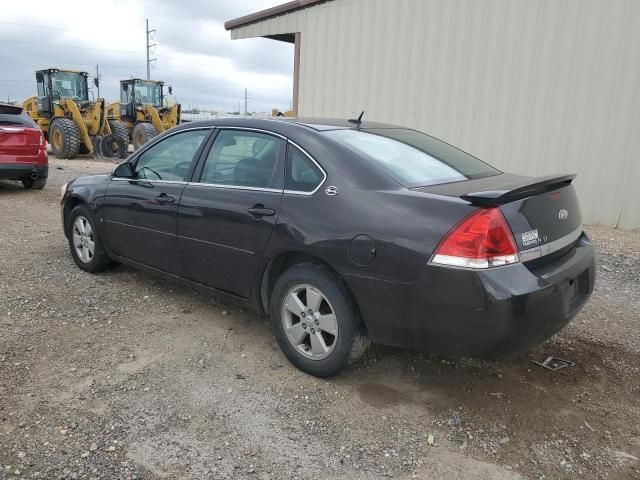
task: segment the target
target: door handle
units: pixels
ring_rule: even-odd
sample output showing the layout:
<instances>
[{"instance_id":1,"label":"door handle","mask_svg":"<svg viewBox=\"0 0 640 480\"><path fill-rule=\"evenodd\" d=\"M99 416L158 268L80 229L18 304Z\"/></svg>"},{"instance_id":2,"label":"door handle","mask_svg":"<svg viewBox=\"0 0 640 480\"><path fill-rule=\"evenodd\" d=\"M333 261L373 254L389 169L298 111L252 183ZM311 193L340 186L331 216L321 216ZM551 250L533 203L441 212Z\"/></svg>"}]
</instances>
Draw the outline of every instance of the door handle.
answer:
<instances>
[{"instance_id":1,"label":"door handle","mask_svg":"<svg viewBox=\"0 0 640 480\"><path fill-rule=\"evenodd\" d=\"M161 204L175 203L175 198L166 194L167 193L161 193L156 197L156 201Z\"/></svg>"},{"instance_id":2,"label":"door handle","mask_svg":"<svg viewBox=\"0 0 640 480\"><path fill-rule=\"evenodd\" d=\"M275 210L263 207L265 206L261 204L257 204L252 207L247 209L248 212L252 215L257 217L266 216L271 216L275 215Z\"/></svg>"}]
</instances>

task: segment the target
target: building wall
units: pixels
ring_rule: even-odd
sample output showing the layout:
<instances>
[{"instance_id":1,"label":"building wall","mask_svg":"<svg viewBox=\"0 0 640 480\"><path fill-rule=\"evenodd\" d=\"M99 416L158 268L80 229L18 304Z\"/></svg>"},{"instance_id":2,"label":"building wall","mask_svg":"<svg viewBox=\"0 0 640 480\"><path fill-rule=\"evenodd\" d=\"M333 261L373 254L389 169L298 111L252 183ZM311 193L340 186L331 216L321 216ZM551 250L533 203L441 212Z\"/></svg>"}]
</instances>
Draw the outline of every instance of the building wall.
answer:
<instances>
[{"instance_id":1,"label":"building wall","mask_svg":"<svg viewBox=\"0 0 640 480\"><path fill-rule=\"evenodd\" d=\"M301 32L299 111L300 116L354 117L365 109L365 119L389 122L420 129L460 147L506 171L537 176L557 172L578 172L576 184L582 204L584 221L627 228L640 228L640 0L336 0L232 30L232 38L245 38L280 33Z\"/></svg>"}]
</instances>

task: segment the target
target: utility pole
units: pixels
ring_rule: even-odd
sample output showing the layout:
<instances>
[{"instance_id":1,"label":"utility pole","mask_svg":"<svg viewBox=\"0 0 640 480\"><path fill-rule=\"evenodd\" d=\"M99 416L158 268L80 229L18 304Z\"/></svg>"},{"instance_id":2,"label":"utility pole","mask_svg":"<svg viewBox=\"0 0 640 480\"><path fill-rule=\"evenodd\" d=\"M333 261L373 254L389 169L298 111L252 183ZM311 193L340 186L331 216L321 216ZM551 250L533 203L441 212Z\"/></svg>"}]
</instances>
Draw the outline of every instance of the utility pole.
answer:
<instances>
[{"instance_id":1,"label":"utility pole","mask_svg":"<svg viewBox=\"0 0 640 480\"><path fill-rule=\"evenodd\" d=\"M149 31L149 23L147 18L146 20L146 62L147 80L151 79L150 78L150 67L152 62L156 60L155 58L150 58L151 49L157 45L155 44L151 44L149 40L153 39L152 36L156 31L155 29Z\"/></svg>"},{"instance_id":2,"label":"utility pole","mask_svg":"<svg viewBox=\"0 0 640 480\"><path fill-rule=\"evenodd\" d=\"M245 88L244 95L244 115L246 118L247 114L247 88Z\"/></svg>"},{"instance_id":3,"label":"utility pole","mask_svg":"<svg viewBox=\"0 0 640 480\"><path fill-rule=\"evenodd\" d=\"M101 98L100 95L100 79L99 66L100 65L96 64L96 76L95 74L97 93L96 98Z\"/></svg>"}]
</instances>

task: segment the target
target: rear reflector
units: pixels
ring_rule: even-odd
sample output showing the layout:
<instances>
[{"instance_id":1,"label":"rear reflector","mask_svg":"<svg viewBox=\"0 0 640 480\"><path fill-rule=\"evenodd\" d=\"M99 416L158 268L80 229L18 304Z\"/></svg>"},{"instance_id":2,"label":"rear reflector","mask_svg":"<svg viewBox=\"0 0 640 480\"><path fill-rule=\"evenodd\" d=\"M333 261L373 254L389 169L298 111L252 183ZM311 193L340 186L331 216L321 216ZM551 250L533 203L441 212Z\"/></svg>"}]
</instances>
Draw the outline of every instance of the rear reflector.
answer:
<instances>
[{"instance_id":1,"label":"rear reflector","mask_svg":"<svg viewBox=\"0 0 640 480\"><path fill-rule=\"evenodd\" d=\"M479 209L463 219L459 224L447 234L436 249L431 263L436 264L468 268L482 269L512 264L519 261L518 250L511 231L501 211L496 207Z\"/></svg>"}]
</instances>

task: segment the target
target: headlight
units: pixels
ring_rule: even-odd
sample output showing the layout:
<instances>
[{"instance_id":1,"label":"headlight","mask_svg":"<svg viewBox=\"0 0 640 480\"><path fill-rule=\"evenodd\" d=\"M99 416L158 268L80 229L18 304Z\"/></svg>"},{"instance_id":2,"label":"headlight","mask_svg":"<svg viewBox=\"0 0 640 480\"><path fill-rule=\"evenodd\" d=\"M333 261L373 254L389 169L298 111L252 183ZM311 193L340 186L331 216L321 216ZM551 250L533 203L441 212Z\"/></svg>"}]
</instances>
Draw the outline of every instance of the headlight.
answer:
<instances>
[{"instance_id":1,"label":"headlight","mask_svg":"<svg viewBox=\"0 0 640 480\"><path fill-rule=\"evenodd\" d=\"M60 193L61 198L63 198L65 194L67 189L68 183L64 183L61 188Z\"/></svg>"}]
</instances>

